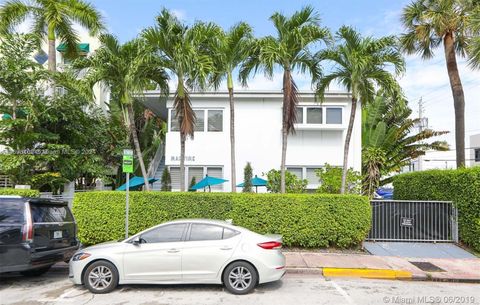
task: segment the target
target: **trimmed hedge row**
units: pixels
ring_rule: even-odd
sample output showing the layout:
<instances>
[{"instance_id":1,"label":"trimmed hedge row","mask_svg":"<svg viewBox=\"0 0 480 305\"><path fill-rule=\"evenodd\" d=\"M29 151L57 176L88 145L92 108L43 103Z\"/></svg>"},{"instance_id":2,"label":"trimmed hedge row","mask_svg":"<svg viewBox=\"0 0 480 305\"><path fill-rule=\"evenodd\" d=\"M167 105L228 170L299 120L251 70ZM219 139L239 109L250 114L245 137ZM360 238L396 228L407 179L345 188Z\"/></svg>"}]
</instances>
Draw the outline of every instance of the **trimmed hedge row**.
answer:
<instances>
[{"instance_id":1,"label":"trimmed hedge row","mask_svg":"<svg viewBox=\"0 0 480 305\"><path fill-rule=\"evenodd\" d=\"M443 200L452 201L457 206L459 214L459 236L462 241L476 250L480 252L480 167L473 168L452 170L433 170L418 172L408 173L396 176L393 183L394 187L394 198L402 200Z\"/></svg>"},{"instance_id":2,"label":"trimmed hedge row","mask_svg":"<svg viewBox=\"0 0 480 305\"><path fill-rule=\"evenodd\" d=\"M16 195L24 197L38 197L40 196L40 192L37 190L20 189L6 188L0 188L0 195Z\"/></svg>"},{"instance_id":3,"label":"trimmed hedge row","mask_svg":"<svg viewBox=\"0 0 480 305\"><path fill-rule=\"evenodd\" d=\"M366 197L355 196L292 194L283 195L275 194L193 193L150 192L130 192L130 211L129 234L133 234L157 224L174 219L188 218L233 219L234 224L245 227L261 234L274 233L282 234L285 246L320 247L349 247L357 245L367 236L370 227L371 217L370 203ZM73 209L79 228L79 239L86 245L124 238L125 193L116 191L96 192L79 193L75 195Z\"/></svg>"}]
</instances>

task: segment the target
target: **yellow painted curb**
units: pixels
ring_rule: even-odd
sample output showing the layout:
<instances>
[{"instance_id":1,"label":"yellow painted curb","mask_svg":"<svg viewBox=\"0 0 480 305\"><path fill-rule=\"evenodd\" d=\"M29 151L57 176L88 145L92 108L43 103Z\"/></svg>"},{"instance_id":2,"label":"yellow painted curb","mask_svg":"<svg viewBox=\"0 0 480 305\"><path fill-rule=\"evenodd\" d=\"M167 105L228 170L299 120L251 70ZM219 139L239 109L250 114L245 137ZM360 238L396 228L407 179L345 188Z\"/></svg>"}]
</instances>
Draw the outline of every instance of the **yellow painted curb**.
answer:
<instances>
[{"instance_id":1,"label":"yellow painted curb","mask_svg":"<svg viewBox=\"0 0 480 305\"><path fill-rule=\"evenodd\" d=\"M412 273L407 271L399 270L377 269L370 269L348 268L323 268L323 275L327 277L358 277L363 278L386 279L412 279Z\"/></svg>"}]
</instances>

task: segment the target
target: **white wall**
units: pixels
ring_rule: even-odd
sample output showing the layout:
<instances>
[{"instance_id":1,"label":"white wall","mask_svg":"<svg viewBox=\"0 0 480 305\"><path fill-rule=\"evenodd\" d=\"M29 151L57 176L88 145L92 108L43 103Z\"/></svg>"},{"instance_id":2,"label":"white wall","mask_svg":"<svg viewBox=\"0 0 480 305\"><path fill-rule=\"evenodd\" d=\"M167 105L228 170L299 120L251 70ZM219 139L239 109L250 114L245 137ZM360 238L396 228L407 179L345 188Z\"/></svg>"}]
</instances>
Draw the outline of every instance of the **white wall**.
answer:
<instances>
[{"instance_id":1,"label":"white wall","mask_svg":"<svg viewBox=\"0 0 480 305\"><path fill-rule=\"evenodd\" d=\"M265 93L243 92L236 95L235 107L236 165L236 176L237 184L243 182L243 169L247 162L251 162L253 169L253 174L260 176L273 168L280 169L281 155L282 97L281 93ZM341 166L343 162L343 148L346 129L350 112L350 101L347 94L331 94L321 106L340 106L344 108L343 115L343 124L339 126L324 126L318 130L300 130L302 126L298 126L296 134L288 136L287 160L286 166L321 166L326 163ZM211 94L191 94L193 109L223 109L223 132L196 132L193 140L189 139L186 143L186 166L199 165L203 166L218 165L223 167L224 178L230 180L229 102L227 93L219 93ZM350 148L349 165L359 172L361 168L361 110L358 106L355 125ZM180 141L179 132L173 132L169 131L166 136L166 166L179 166L179 160L174 158L180 155ZM311 93L302 94L301 105L320 105L315 102ZM230 191L230 183L224 183L224 191ZM166 104L169 109L173 103L170 99ZM192 156L196 157L194 161L187 158Z\"/></svg>"}]
</instances>

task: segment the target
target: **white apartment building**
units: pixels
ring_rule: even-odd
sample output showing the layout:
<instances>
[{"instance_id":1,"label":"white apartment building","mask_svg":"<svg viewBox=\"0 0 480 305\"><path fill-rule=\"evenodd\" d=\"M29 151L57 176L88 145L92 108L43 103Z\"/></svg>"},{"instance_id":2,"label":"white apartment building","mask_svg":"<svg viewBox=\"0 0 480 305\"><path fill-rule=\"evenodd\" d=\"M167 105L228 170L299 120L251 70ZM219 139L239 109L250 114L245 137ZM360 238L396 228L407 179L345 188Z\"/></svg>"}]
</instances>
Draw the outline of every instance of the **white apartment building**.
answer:
<instances>
[{"instance_id":1,"label":"white apartment building","mask_svg":"<svg viewBox=\"0 0 480 305\"><path fill-rule=\"evenodd\" d=\"M480 166L480 134L470 135L470 148L467 150L471 153L467 154L469 153L466 154L467 160L469 157L470 161L471 162L468 162L470 167L479 166Z\"/></svg>"},{"instance_id":2,"label":"white apartment building","mask_svg":"<svg viewBox=\"0 0 480 305\"><path fill-rule=\"evenodd\" d=\"M342 166L344 141L351 107L351 96L343 92L327 92L325 101L321 103L317 100L312 92L301 92L297 115L296 134L289 135L286 162L287 170L308 181L308 189L316 189L319 184L314 170L321 167L326 163L336 166ZM281 164L282 128L282 102L283 96L281 92L242 91L235 93L236 184L243 182L243 169L248 161L252 164L254 175L260 176L272 169L279 169ZM197 118L197 123L194 138L186 141L185 163L186 169L185 178L187 187L194 176L197 182L207 175L230 180L230 114L228 92L207 92L205 93L191 93L192 106ZM173 98L159 102L159 92L145 92L146 105L168 122L164 157L154 177L161 178L161 172L165 166L169 168L172 179L172 190L180 190L180 135L173 108ZM358 107L351 141L348 165L357 171L361 171L361 107ZM211 189L218 191L231 191L231 184L228 182Z\"/></svg>"}]
</instances>

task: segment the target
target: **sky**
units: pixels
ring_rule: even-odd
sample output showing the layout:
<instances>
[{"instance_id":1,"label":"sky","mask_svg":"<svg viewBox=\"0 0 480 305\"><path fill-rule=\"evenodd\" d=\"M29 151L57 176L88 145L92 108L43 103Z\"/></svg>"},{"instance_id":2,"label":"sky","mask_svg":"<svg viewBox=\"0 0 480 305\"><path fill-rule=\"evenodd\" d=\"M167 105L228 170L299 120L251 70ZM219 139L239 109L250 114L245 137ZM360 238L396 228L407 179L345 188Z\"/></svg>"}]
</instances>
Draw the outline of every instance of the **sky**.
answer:
<instances>
[{"instance_id":1,"label":"sky","mask_svg":"<svg viewBox=\"0 0 480 305\"><path fill-rule=\"evenodd\" d=\"M146 27L154 25L155 17L163 7L172 11L178 18L190 24L197 20L214 22L226 29L240 21L248 22L252 26L257 37L274 33L274 27L268 19L274 11L278 11L288 15L306 5L312 5L321 16L322 24L334 32L342 25L351 25L366 36L370 35L377 37L402 33L403 29L399 19L402 9L411 1L399 0L324 0L308 1L298 0L193 0L90 0L103 15L108 29L122 41L126 41L135 37ZM418 100L423 97L424 105L424 115L428 117L429 127L438 130L450 131L450 133L437 139L448 141L454 150L454 114L453 103L442 47L431 60L425 61L416 56L406 56L407 69L400 82L409 101L410 106L418 115ZM463 59L459 59L460 74L464 87L466 102L466 147L469 147L469 135L480 133L480 70L472 71ZM281 89L281 73L272 80L267 80L261 74L250 80L248 89L259 89L264 90ZM311 88L307 77L296 74L296 80L300 89L307 90ZM442 157L454 159L454 151ZM331 89L341 89L334 85Z\"/></svg>"}]
</instances>

